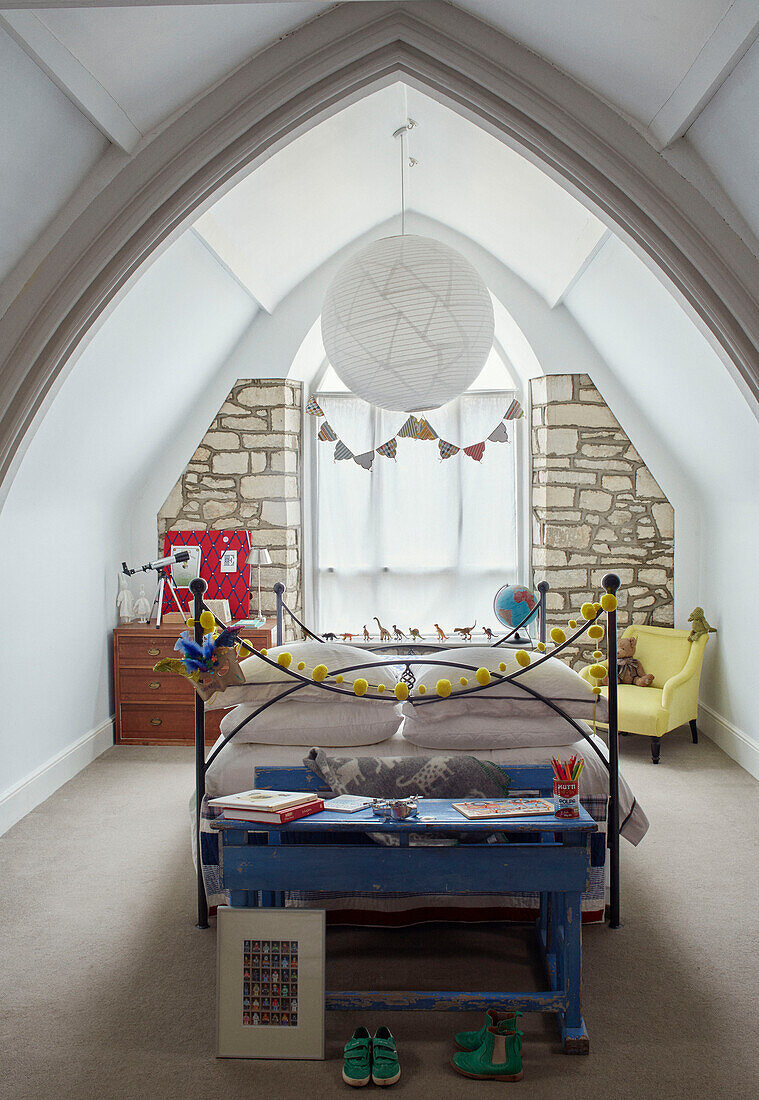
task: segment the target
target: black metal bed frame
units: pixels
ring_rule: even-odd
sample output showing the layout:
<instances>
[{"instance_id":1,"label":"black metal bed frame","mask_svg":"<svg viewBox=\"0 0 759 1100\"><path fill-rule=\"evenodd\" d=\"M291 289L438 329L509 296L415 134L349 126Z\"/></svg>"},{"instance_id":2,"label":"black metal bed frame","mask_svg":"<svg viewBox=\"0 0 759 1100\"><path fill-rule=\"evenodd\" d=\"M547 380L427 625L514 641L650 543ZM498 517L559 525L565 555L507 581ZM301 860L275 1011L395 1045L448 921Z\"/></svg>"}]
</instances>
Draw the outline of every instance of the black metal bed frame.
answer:
<instances>
[{"instance_id":1,"label":"black metal bed frame","mask_svg":"<svg viewBox=\"0 0 759 1100\"><path fill-rule=\"evenodd\" d=\"M450 698L456 698L488 690L491 698L505 698L493 695L493 681L514 684L528 695L540 701L570 724L582 739L586 740L606 769L609 777L609 796L607 822L607 843L610 867L609 928L620 928L619 801L618 716L616 674L609 675L608 700L608 760L584 728L553 701L521 682L519 678L574 643L605 613L607 619L606 632L608 669L616 671L617 643L617 607L607 612L599 611L592 619L586 620L568 637L550 652L542 652L537 660L507 675L491 671L491 682L454 693ZM197 692L195 696L195 748L197 867L197 928L208 928L208 909L204 885L201 852L200 815L206 788L206 774L213 761L242 728L271 706L307 687L359 699L351 688L314 680L276 662L252 648L250 653L294 681L274 698L262 703L205 756L205 703ZM476 673L477 666L436 659L397 655L389 660L372 660L329 671L331 677L388 666L405 665L401 678L410 688L416 682L412 666L436 665ZM276 624L277 646L283 645L285 613L309 637L321 643L325 640L307 627L284 602L284 585L278 582L274 587L276 598ZM207 583L199 577L191 582L195 640L202 644L204 630L200 625L200 615L206 608L203 598ZM539 640L545 644L548 582L538 583L538 622ZM602 578L602 585L606 593L616 595L621 583L617 574L609 573ZM359 698L398 703L394 694L367 693ZM413 706L444 702L438 695L413 700ZM496 648L504 644L519 631L518 625L488 648Z\"/></svg>"}]
</instances>

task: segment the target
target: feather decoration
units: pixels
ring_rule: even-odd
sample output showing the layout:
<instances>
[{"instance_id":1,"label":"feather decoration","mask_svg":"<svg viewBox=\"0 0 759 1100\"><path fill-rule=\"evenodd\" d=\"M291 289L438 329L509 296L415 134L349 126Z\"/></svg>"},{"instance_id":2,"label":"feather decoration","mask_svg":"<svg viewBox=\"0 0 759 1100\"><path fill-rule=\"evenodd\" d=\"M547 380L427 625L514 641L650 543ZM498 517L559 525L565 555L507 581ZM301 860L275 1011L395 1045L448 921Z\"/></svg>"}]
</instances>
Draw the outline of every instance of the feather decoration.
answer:
<instances>
[{"instance_id":1,"label":"feather decoration","mask_svg":"<svg viewBox=\"0 0 759 1100\"><path fill-rule=\"evenodd\" d=\"M216 648L229 648L235 646L239 640L238 635L242 627L227 627L217 636L215 643Z\"/></svg>"}]
</instances>

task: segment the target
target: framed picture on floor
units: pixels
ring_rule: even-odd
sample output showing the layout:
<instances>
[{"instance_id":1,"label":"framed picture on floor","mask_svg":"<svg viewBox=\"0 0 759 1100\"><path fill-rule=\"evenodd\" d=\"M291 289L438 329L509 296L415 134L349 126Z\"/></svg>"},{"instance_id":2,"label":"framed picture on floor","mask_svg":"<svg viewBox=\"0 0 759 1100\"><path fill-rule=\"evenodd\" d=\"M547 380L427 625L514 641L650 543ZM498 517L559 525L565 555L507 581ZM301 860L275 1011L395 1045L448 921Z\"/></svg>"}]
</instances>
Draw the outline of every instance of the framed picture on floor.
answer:
<instances>
[{"instance_id":1,"label":"framed picture on floor","mask_svg":"<svg viewBox=\"0 0 759 1100\"><path fill-rule=\"evenodd\" d=\"M217 923L217 1056L235 1058L324 1059L324 1022L325 914L322 910L252 909L218 907Z\"/></svg>"}]
</instances>

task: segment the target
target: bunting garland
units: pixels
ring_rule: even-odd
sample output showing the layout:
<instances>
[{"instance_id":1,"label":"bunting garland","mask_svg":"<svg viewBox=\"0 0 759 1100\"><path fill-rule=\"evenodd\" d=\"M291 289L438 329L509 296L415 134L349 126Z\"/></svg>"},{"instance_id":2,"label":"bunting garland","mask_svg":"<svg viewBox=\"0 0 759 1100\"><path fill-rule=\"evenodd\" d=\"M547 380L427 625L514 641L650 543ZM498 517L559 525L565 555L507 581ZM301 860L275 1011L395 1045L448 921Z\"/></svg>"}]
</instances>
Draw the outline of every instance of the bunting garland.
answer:
<instances>
[{"instance_id":1,"label":"bunting garland","mask_svg":"<svg viewBox=\"0 0 759 1100\"><path fill-rule=\"evenodd\" d=\"M318 433L317 439L324 441L333 442L337 440L337 436L327 421L325 420Z\"/></svg>"},{"instance_id":2,"label":"bunting garland","mask_svg":"<svg viewBox=\"0 0 759 1100\"><path fill-rule=\"evenodd\" d=\"M376 449L377 453L385 457L392 459L396 459L397 449L397 439L394 437Z\"/></svg>"},{"instance_id":3,"label":"bunting garland","mask_svg":"<svg viewBox=\"0 0 759 1100\"><path fill-rule=\"evenodd\" d=\"M375 453L394 461L397 456L397 438L425 440L436 440L441 461L447 460L460 452L462 448L441 438L426 418L410 415L395 435L379 447L355 455L337 435L325 418L317 434L319 440L336 444L334 454L334 461L352 460L368 472L372 470ZM485 440L463 448L463 453L478 463L482 461L487 442L500 443L510 443L510 435L505 421L516 420L524 417L524 411L519 401L515 398L505 411L501 420ZM315 397L310 397L305 407L306 413L317 418L326 417Z\"/></svg>"}]
</instances>

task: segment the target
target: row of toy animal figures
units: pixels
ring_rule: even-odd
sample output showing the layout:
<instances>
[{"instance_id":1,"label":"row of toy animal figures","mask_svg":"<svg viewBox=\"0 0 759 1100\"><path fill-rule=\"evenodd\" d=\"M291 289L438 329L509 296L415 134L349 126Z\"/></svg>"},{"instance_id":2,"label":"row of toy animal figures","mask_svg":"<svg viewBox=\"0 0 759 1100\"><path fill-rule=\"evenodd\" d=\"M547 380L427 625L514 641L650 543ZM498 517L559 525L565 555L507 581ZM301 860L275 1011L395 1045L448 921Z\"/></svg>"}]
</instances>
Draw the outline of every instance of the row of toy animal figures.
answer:
<instances>
[{"instance_id":1,"label":"row of toy animal figures","mask_svg":"<svg viewBox=\"0 0 759 1100\"><path fill-rule=\"evenodd\" d=\"M375 615L374 619L379 629L379 640L383 642L402 641L408 637L412 642L423 642L423 638L418 628L408 627L409 635L405 634L397 625L393 624L391 633ZM372 637L365 623L361 634L348 632L344 633L325 632L323 636L325 640L336 641L339 637L344 641L349 642L361 637L368 643ZM472 626L454 628L453 633L459 634L462 640L472 641L472 633L477 625L476 621ZM439 642L445 641L449 637L440 625L436 623L434 625ZM492 641L494 637L493 631L483 626L482 630L488 641Z\"/></svg>"}]
</instances>

